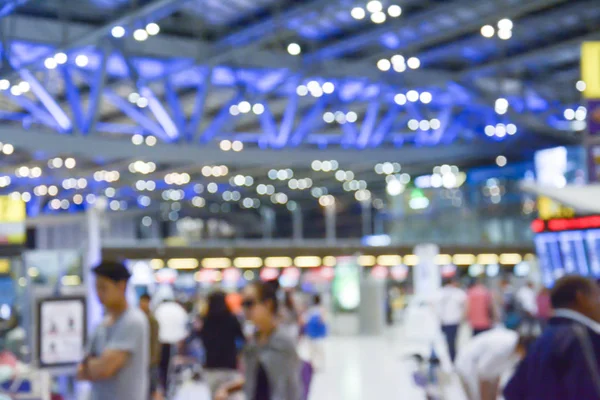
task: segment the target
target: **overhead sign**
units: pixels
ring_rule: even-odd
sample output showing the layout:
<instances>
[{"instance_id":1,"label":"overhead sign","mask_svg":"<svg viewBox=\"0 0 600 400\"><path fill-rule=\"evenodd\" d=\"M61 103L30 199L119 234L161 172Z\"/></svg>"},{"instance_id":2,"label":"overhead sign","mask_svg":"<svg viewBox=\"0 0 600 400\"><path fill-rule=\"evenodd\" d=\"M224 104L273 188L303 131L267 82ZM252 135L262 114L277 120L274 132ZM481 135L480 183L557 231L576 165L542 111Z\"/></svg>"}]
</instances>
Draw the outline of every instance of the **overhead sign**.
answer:
<instances>
[{"instance_id":1,"label":"overhead sign","mask_svg":"<svg viewBox=\"0 0 600 400\"><path fill-rule=\"evenodd\" d=\"M547 220L537 219L532 222L531 227L532 231L536 233L547 232L556 232L576 230L583 230L596 228L600 228L600 216L585 216L587 217L554 219L546 221Z\"/></svg>"},{"instance_id":2,"label":"overhead sign","mask_svg":"<svg viewBox=\"0 0 600 400\"><path fill-rule=\"evenodd\" d=\"M582 44L581 55L581 78L586 83L586 87L583 93L584 98L589 99L600 99L600 42L585 42Z\"/></svg>"},{"instance_id":3,"label":"overhead sign","mask_svg":"<svg viewBox=\"0 0 600 400\"><path fill-rule=\"evenodd\" d=\"M15 199L9 196L0 196L0 244L23 244L26 240L26 228L25 224L26 216L26 212L25 203L20 199Z\"/></svg>"}]
</instances>

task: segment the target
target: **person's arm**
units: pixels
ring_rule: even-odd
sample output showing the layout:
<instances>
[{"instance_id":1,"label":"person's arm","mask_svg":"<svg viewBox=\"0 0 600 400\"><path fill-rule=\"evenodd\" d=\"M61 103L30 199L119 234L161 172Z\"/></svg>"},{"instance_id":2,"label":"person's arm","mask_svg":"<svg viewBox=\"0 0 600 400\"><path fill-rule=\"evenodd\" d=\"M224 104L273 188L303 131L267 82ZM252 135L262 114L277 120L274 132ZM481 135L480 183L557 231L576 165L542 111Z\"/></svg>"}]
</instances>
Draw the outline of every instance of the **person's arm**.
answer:
<instances>
[{"instance_id":1,"label":"person's arm","mask_svg":"<svg viewBox=\"0 0 600 400\"><path fill-rule=\"evenodd\" d=\"M83 365L83 372L87 380L94 381L105 380L114 377L121 368L126 364L130 357L130 353L126 351L108 349L99 357L91 357L86 360Z\"/></svg>"},{"instance_id":2,"label":"person's arm","mask_svg":"<svg viewBox=\"0 0 600 400\"><path fill-rule=\"evenodd\" d=\"M234 393L241 391L243 388L245 383L245 379L239 376L236 380L224 385L216 391L215 396L215 400L226 400Z\"/></svg>"},{"instance_id":3,"label":"person's arm","mask_svg":"<svg viewBox=\"0 0 600 400\"><path fill-rule=\"evenodd\" d=\"M78 367L76 375L76 379L82 381L90 381L90 376L89 378L85 365L86 361L87 363L87 358L78 365Z\"/></svg>"},{"instance_id":4,"label":"person's arm","mask_svg":"<svg viewBox=\"0 0 600 400\"><path fill-rule=\"evenodd\" d=\"M149 353L149 346L140 347L140 342L145 336L149 342L149 328L147 318L143 315L140 319L132 318L122 322L115 330L105 349L99 356L89 357L83 365L86 374L90 381L95 381L104 380L114 377L127 363L134 352L139 351L145 351Z\"/></svg>"},{"instance_id":5,"label":"person's arm","mask_svg":"<svg viewBox=\"0 0 600 400\"><path fill-rule=\"evenodd\" d=\"M496 400L498 397L498 393L500 380L501 379L497 378L491 381L485 380L480 380L479 383L481 398L481 400Z\"/></svg>"}]
</instances>

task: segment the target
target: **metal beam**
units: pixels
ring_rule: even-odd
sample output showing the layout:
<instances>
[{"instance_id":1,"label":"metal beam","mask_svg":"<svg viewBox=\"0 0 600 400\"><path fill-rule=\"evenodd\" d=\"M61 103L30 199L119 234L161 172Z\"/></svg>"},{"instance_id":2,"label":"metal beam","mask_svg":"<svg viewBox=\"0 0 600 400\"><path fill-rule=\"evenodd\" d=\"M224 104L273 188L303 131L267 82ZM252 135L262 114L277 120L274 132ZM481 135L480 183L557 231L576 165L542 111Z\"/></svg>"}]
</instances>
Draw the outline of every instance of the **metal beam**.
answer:
<instances>
[{"instance_id":1,"label":"metal beam","mask_svg":"<svg viewBox=\"0 0 600 400\"><path fill-rule=\"evenodd\" d=\"M341 56L379 41L391 32L398 31L399 45L393 52L401 51L411 53L434 45L478 30L487 23L494 23L503 18L517 18L537 10L566 2L568 0L534 0L526 2L511 0L494 1L468 0L463 0L458 2L454 1L431 9L415 16L400 18L364 33L348 37L307 56L306 60L313 63ZM448 29L431 29L431 23L442 16L446 19L453 17L457 22ZM385 51L372 58L377 59L387 55L392 51ZM463 15L469 15L465 21ZM474 18L473 13L479 14Z\"/></svg>"},{"instance_id":2,"label":"metal beam","mask_svg":"<svg viewBox=\"0 0 600 400\"><path fill-rule=\"evenodd\" d=\"M4 125L2 132L2 141L12 144L18 149L50 157L63 154L67 148L73 156L86 158L94 160L101 159L107 162L114 160L135 158L162 163L189 163L207 165L234 165L239 168L273 166L308 167L314 159L335 159L342 163L356 164L358 159L370 164L392 160L397 160L405 164L438 160L450 161L459 158L498 154L503 151L509 152L515 142L510 140L490 146L479 142L467 144L432 147L411 147L358 150L331 148L324 150L313 148L298 148L266 151L256 148L248 148L239 153L220 151L216 145L204 146L191 146L185 143L160 144L154 147L133 145L127 138L120 139L100 137L96 135L90 136L62 135L52 131L35 129L27 130L18 126Z\"/></svg>"},{"instance_id":3,"label":"metal beam","mask_svg":"<svg viewBox=\"0 0 600 400\"><path fill-rule=\"evenodd\" d=\"M549 46L544 47L516 56L511 57L503 60L496 61L480 66L472 68L461 74L461 79L467 79L496 72L500 69L516 69L516 68L538 60L546 60L551 59L553 54L563 57L566 55L571 55L579 59L580 53L580 46L583 41L593 41L600 40L600 32L594 32L583 36L577 38Z\"/></svg>"},{"instance_id":4,"label":"metal beam","mask_svg":"<svg viewBox=\"0 0 600 400\"><path fill-rule=\"evenodd\" d=\"M112 28L116 26L122 26L128 28L132 27L135 23L141 20L147 22L166 17L179 9L186 3L192 0L155 0L150 3L136 9L100 27L89 31L82 36L70 37L65 45L64 40L64 26L62 21L58 21L61 26L61 45L56 49L51 50L44 56L49 56L58 50L66 52L74 49L96 44L111 33ZM17 66L20 68L30 68L34 67L43 61L43 57L39 57L23 65ZM39 29L38 25L31 25L28 27L34 26Z\"/></svg>"},{"instance_id":5,"label":"metal beam","mask_svg":"<svg viewBox=\"0 0 600 400\"><path fill-rule=\"evenodd\" d=\"M15 11L16 8L21 6L28 2L30 0L9 0L7 1L2 1L0 5L0 18L2 18L10 14Z\"/></svg>"}]
</instances>

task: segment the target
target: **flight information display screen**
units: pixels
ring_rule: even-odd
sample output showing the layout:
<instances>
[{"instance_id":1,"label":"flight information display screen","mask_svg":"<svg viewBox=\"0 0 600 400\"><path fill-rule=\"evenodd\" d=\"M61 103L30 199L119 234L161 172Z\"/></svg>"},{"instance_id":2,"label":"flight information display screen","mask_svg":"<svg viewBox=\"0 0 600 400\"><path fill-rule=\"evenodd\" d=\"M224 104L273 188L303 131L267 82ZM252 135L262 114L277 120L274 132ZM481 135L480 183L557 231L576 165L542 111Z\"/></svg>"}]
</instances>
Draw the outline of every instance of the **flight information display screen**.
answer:
<instances>
[{"instance_id":1,"label":"flight information display screen","mask_svg":"<svg viewBox=\"0 0 600 400\"><path fill-rule=\"evenodd\" d=\"M599 258L600 250L600 229L589 229L587 230L579 230L538 233L535 238L535 243L541 270L543 275L544 283L548 286L552 286L553 282L560 277L566 274L575 274L587 276L595 278L600 278L600 262Z\"/></svg>"}]
</instances>

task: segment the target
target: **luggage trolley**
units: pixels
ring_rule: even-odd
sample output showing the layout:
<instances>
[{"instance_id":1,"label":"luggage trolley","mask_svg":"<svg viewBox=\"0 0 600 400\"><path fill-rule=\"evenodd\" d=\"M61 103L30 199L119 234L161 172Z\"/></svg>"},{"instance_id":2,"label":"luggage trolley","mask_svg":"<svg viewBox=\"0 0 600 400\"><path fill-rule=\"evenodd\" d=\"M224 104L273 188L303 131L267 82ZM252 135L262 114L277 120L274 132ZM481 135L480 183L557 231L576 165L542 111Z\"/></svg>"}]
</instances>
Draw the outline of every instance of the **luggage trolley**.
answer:
<instances>
[{"instance_id":1,"label":"luggage trolley","mask_svg":"<svg viewBox=\"0 0 600 400\"><path fill-rule=\"evenodd\" d=\"M413 373L413 379L416 385L424 390L425 394L427 400L444 400L444 397L441 382L439 378L440 366L440 361L434 354L429 358L425 358L420 354L416 354L409 357L415 362L416 367Z\"/></svg>"},{"instance_id":2,"label":"luggage trolley","mask_svg":"<svg viewBox=\"0 0 600 400\"><path fill-rule=\"evenodd\" d=\"M202 371L202 367L194 358L190 357L176 356L170 362L168 371L166 395L166 400L185 400L189 399L200 400L211 400L211 395L210 390L204 380Z\"/></svg>"}]
</instances>

